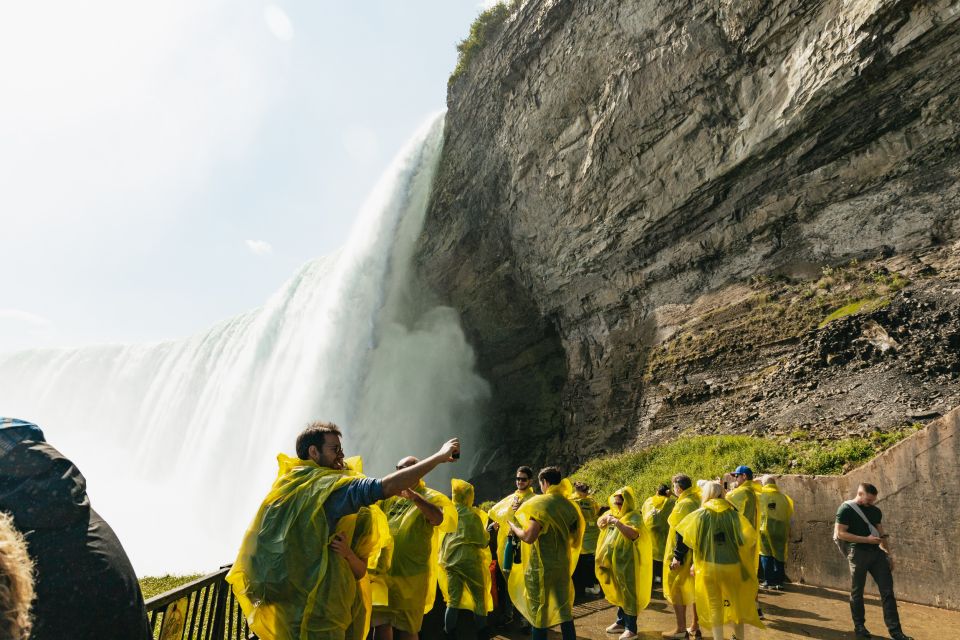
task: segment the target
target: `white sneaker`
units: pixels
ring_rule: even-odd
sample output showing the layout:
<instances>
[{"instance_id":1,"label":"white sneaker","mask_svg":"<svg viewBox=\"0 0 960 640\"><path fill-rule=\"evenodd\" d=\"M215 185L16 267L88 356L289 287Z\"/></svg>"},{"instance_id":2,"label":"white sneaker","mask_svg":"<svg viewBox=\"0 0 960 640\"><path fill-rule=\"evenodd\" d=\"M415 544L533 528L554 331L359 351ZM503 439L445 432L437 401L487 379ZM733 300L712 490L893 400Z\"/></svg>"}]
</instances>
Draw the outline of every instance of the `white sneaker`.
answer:
<instances>
[{"instance_id":1,"label":"white sneaker","mask_svg":"<svg viewBox=\"0 0 960 640\"><path fill-rule=\"evenodd\" d=\"M599 595L601 592L601 588L597 585L596 585L592 587L587 587L584 589L585 593L593 595Z\"/></svg>"},{"instance_id":2,"label":"white sneaker","mask_svg":"<svg viewBox=\"0 0 960 640\"><path fill-rule=\"evenodd\" d=\"M624 630L624 632L619 636L619 640L628 640L633 639L639 637L635 632L628 630Z\"/></svg>"},{"instance_id":3,"label":"white sneaker","mask_svg":"<svg viewBox=\"0 0 960 640\"><path fill-rule=\"evenodd\" d=\"M606 628L606 633L611 634L619 634L625 631L625 628L621 625L617 623L614 623Z\"/></svg>"}]
</instances>

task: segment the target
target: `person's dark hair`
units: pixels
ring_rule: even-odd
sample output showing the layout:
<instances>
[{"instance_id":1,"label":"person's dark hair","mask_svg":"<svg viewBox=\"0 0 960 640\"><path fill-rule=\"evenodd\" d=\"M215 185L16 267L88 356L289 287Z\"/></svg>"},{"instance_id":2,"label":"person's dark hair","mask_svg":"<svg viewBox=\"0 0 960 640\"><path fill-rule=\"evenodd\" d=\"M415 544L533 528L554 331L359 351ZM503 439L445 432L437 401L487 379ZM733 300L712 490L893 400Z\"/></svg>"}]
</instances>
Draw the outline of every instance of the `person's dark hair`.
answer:
<instances>
[{"instance_id":1,"label":"person's dark hair","mask_svg":"<svg viewBox=\"0 0 960 640\"><path fill-rule=\"evenodd\" d=\"M662 496L668 496L670 492L670 487L666 484L660 484L657 489L657 495Z\"/></svg>"},{"instance_id":2,"label":"person's dark hair","mask_svg":"<svg viewBox=\"0 0 960 640\"><path fill-rule=\"evenodd\" d=\"M585 483L581 481L577 481L573 483L574 488L579 492L584 493L590 493L590 486Z\"/></svg>"},{"instance_id":3,"label":"person's dark hair","mask_svg":"<svg viewBox=\"0 0 960 640\"><path fill-rule=\"evenodd\" d=\"M521 473L525 474L527 478L532 479L534 475L532 468L528 466L524 465L517 468L516 473Z\"/></svg>"},{"instance_id":4,"label":"person's dark hair","mask_svg":"<svg viewBox=\"0 0 960 640\"><path fill-rule=\"evenodd\" d=\"M692 485L691 479L688 475L684 474L677 474L672 478L672 482L678 485L681 490L685 490L689 489Z\"/></svg>"},{"instance_id":5,"label":"person's dark hair","mask_svg":"<svg viewBox=\"0 0 960 640\"><path fill-rule=\"evenodd\" d=\"M868 483L860 483L859 487L863 489L867 493L876 496L878 495L878 490L876 486L872 484Z\"/></svg>"},{"instance_id":6,"label":"person's dark hair","mask_svg":"<svg viewBox=\"0 0 960 640\"><path fill-rule=\"evenodd\" d=\"M749 471L744 471L743 474L747 476L748 480L753 480L753 474L752 470L747 470Z\"/></svg>"},{"instance_id":7,"label":"person's dark hair","mask_svg":"<svg viewBox=\"0 0 960 640\"><path fill-rule=\"evenodd\" d=\"M317 421L308 424L302 432L298 436L296 440L296 453L298 458L302 460L309 460L309 446L316 446L319 450L324 446L326 435L331 434L342 437L340 429L334 423Z\"/></svg>"},{"instance_id":8,"label":"person's dark hair","mask_svg":"<svg viewBox=\"0 0 960 640\"><path fill-rule=\"evenodd\" d=\"M560 483L562 479L562 474L558 466L549 466L540 470L538 477L539 480L548 482L552 485L556 485Z\"/></svg>"}]
</instances>

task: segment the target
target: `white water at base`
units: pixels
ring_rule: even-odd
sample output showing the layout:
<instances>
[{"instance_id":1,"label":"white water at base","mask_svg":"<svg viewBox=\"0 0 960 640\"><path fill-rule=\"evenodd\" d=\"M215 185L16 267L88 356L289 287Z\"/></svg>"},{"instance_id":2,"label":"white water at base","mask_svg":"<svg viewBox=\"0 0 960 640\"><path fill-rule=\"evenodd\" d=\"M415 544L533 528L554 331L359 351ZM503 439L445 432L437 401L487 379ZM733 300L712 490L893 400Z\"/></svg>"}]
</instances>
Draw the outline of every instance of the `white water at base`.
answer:
<instances>
[{"instance_id":1,"label":"white water at base","mask_svg":"<svg viewBox=\"0 0 960 640\"><path fill-rule=\"evenodd\" d=\"M420 130L394 161L363 207L347 245L338 254L309 262L264 305L187 339L148 345L106 346L64 350L36 350L0 355L0 414L37 422L50 442L74 461L87 478L92 504L115 528L140 575L208 571L233 560L241 536L275 476L277 452L294 453L294 437L307 422L317 419L334 421L343 428L346 455L363 454L367 475L384 476L404 454L427 455L455 434L463 439L464 460L440 467L427 478L429 484L447 492L451 475L469 476L469 455L479 450L479 414L490 389L475 372L473 355L454 309L434 305L413 279L411 258L421 228L442 142L442 116Z\"/></svg>"}]
</instances>

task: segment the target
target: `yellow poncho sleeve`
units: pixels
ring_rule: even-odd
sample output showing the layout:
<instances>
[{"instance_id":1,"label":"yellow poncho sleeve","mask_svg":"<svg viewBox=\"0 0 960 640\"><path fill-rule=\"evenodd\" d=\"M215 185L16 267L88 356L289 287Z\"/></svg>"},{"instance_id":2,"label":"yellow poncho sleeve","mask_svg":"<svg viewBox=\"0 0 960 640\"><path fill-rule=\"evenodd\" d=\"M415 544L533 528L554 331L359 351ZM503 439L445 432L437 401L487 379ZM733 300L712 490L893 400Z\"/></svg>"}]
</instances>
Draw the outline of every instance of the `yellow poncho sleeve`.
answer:
<instances>
[{"instance_id":1,"label":"yellow poncho sleeve","mask_svg":"<svg viewBox=\"0 0 960 640\"><path fill-rule=\"evenodd\" d=\"M611 496L610 500L611 514L638 532L638 538L631 540L615 525L609 525L602 531L596 554L596 575L606 598L610 603L622 608L627 615L636 615L649 605L652 585L652 541L650 533L643 521L642 515L636 506L636 501L632 488L624 487L613 495L623 495L624 505L618 509Z\"/></svg>"},{"instance_id":2,"label":"yellow poncho sleeve","mask_svg":"<svg viewBox=\"0 0 960 640\"><path fill-rule=\"evenodd\" d=\"M280 454L278 476L244 536L238 555L226 579L231 586L252 630L263 640L308 640L342 637L343 632L352 621L357 583L345 559L332 552L328 547L331 536L323 506L330 493L363 476L348 470L336 470L320 467L314 463Z\"/></svg>"},{"instance_id":3,"label":"yellow poncho sleeve","mask_svg":"<svg viewBox=\"0 0 960 640\"><path fill-rule=\"evenodd\" d=\"M572 619L574 590L571 578L579 556L585 524L581 510L566 497L570 492L569 482L565 480L562 484L549 487L547 493L530 499L524 503L516 513L520 528L525 528L532 518L542 526L539 536L533 544L521 543L521 566L514 565L508 579L508 588L511 599L515 606L534 627L543 628L551 627Z\"/></svg>"},{"instance_id":4,"label":"yellow poncho sleeve","mask_svg":"<svg viewBox=\"0 0 960 640\"><path fill-rule=\"evenodd\" d=\"M397 496L384 500L381 507L387 515L390 530L394 543L390 567L385 575L380 575L388 588L387 605L374 605L375 614L387 617L395 628L411 633L418 633L425 613L433 607L439 569L438 564L439 541L442 534L457 531L457 511L450 499L440 493L425 487L422 483L415 490L430 503L441 509L443 516L441 524L435 527L430 524L411 500Z\"/></svg>"},{"instance_id":5,"label":"yellow poncho sleeve","mask_svg":"<svg viewBox=\"0 0 960 640\"><path fill-rule=\"evenodd\" d=\"M771 556L782 562L786 562L790 529L790 521L794 511L793 500L781 492L775 485L765 485L762 490L760 496L760 524L759 535L760 545L759 554L765 556Z\"/></svg>"},{"instance_id":6,"label":"yellow poncho sleeve","mask_svg":"<svg viewBox=\"0 0 960 640\"><path fill-rule=\"evenodd\" d=\"M756 532L747 520L726 500L717 498L705 502L701 508L684 518L677 526L677 530L694 555L696 603L700 624L708 628L722 624L744 623L764 628L757 615L755 602L758 590L757 570L755 562Z\"/></svg>"},{"instance_id":7,"label":"yellow poncho sleeve","mask_svg":"<svg viewBox=\"0 0 960 640\"><path fill-rule=\"evenodd\" d=\"M351 541L351 548L358 557L367 559L367 563L376 565L379 561L379 555L391 542L386 516L376 505L361 508L358 513L343 517L337 524L337 533L342 533L346 539ZM353 609L353 618L344 635L345 640L364 640L369 630L372 611L373 599L371 575L369 571L358 581L358 590Z\"/></svg>"},{"instance_id":8,"label":"yellow poncho sleeve","mask_svg":"<svg viewBox=\"0 0 960 640\"><path fill-rule=\"evenodd\" d=\"M688 515L700 508L700 499L696 488L692 487L683 491L678 498L676 503L668 518L669 530L667 535L663 561L663 587L664 595L668 602L686 606L694 603L695 594L694 581L689 571L693 561L693 553L688 553L683 563L675 570L670 568L676 546L676 539L677 525Z\"/></svg>"},{"instance_id":9,"label":"yellow poncho sleeve","mask_svg":"<svg viewBox=\"0 0 960 640\"><path fill-rule=\"evenodd\" d=\"M473 506L474 492L470 483L457 479L452 479L452 497L458 513L457 531L444 535L441 546L439 584L447 606L454 609L468 610L479 616L486 616L493 608L490 570L491 556L488 544L489 537L486 530L488 515Z\"/></svg>"}]
</instances>

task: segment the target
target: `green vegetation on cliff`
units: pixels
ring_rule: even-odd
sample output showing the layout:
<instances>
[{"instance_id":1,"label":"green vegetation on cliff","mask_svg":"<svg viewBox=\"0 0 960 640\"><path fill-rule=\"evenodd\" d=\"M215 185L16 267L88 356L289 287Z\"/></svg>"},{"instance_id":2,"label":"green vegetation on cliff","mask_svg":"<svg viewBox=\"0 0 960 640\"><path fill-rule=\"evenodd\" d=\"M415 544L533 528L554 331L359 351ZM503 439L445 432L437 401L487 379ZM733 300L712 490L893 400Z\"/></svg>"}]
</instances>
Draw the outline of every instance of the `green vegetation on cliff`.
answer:
<instances>
[{"instance_id":1,"label":"green vegetation on cliff","mask_svg":"<svg viewBox=\"0 0 960 640\"><path fill-rule=\"evenodd\" d=\"M652 494L660 483L669 483L674 473L687 473L692 479L717 478L743 464L750 466L758 476L764 473L781 473L831 475L844 473L864 463L917 430L922 425L909 425L890 432L876 432L867 437L853 437L840 440L820 441L810 439L806 432L798 431L781 440L736 435L730 436L703 436L689 437L637 451L613 455L589 461L571 477L588 483L598 496L605 497L618 488L629 484L645 496Z\"/></svg>"},{"instance_id":2,"label":"green vegetation on cliff","mask_svg":"<svg viewBox=\"0 0 960 640\"><path fill-rule=\"evenodd\" d=\"M512 0L508 2L503 1L482 12L472 24L468 37L457 45L457 50L459 55L457 64L449 79L448 84L452 84L468 67L476 54L486 46L490 38L520 4L520 0Z\"/></svg>"},{"instance_id":3,"label":"green vegetation on cliff","mask_svg":"<svg viewBox=\"0 0 960 640\"><path fill-rule=\"evenodd\" d=\"M645 381L659 379L687 363L709 363L714 368L749 351L775 343L797 339L808 331L823 327L834 320L858 313L868 313L888 304L894 294L908 285L908 279L882 269L874 269L854 261L844 267L825 267L819 280L792 282L782 277L756 276L751 281L751 295L694 319L667 341L653 349L647 362Z\"/></svg>"}]
</instances>

